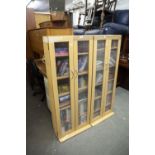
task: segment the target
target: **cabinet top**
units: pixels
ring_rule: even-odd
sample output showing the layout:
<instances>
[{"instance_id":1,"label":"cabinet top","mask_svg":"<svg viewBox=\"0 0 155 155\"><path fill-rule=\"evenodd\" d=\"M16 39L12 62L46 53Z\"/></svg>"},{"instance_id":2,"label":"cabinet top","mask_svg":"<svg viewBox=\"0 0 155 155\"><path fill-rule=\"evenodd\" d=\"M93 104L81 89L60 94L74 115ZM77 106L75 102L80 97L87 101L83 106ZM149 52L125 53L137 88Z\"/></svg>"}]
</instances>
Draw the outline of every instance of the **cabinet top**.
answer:
<instances>
[{"instance_id":1,"label":"cabinet top","mask_svg":"<svg viewBox=\"0 0 155 155\"><path fill-rule=\"evenodd\" d=\"M121 35L77 35L79 36L72 35L68 35L62 36L63 35L59 36L43 36L43 42L46 43L56 42L65 41L74 40L72 39L76 40L80 40L93 39L97 40L106 39L121 39Z\"/></svg>"}]
</instances>

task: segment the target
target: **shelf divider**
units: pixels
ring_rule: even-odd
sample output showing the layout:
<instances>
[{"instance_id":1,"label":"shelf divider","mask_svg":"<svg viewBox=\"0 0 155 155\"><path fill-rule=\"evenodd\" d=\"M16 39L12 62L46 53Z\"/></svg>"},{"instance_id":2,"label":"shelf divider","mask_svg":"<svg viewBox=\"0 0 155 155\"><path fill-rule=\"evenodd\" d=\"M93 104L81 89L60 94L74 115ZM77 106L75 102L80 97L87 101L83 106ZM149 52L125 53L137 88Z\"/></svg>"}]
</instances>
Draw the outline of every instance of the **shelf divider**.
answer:
<instances>
[{"instance_id":1,"label":"shelf divider","mask_svg":"<svg viewBox=\"0 0 155 155\"><path fill-rule=\"evenodd\" d=\"M79 72L78 75L84 75L88 74L88 71L83 71L85 72Z\"/></svg>"},{"instance_id":2,"label":"shelf divider","mask_svg":"<svg viewBox=\"0 0 155 155\"><path fill-rule=\"evenodd\" d=\"M86 85L85 87L79 88L78 87L78 91L82 91L87 89L88 87Z\"/></svg>"},{"instance_id":3,"label":"shelf divider","mask_svg":"<svg viewBox=\"0 0 155 155\"><path fill-rule=\"evenodd\" d=\"M78 55L88 55L88 52L82 52L84 53L80 52L82 53L78 53Z\"/></svg>"},{"instance_id":4,"label":"shelf divider","mask_svg":"<svg viewBox=\"0 0 155 155\"><path fill-rule=\"evenodd\" d=\"M63 92L65 93L61 93L60 92L59 97L63 96L68 95L71 93L69 92Z\"/></svg>"},{"instance_id":5,"label":"shelf divider","mask_svg":"<svg viewBox=\"0 0 155 155\"><path fill-rule=\"evenodd\" d=\"M58 76L57 79L58 80L69 78L69 75L64 75L66 76Z\"/></svg>"}]
</instances>

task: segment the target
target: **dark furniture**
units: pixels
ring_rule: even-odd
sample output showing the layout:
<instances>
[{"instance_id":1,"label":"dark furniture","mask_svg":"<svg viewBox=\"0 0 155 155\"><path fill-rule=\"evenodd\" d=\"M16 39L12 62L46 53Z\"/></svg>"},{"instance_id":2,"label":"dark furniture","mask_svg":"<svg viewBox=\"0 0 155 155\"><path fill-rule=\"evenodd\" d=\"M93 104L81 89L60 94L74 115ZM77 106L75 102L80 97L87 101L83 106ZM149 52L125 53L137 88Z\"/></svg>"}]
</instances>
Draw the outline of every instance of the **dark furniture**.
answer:
<instances>
[{"instance_id":1,"label":"dark furniture","mask_svg":"<svg viewBox=\"0 0 155 155\"><path fill-rule=\"evenodd\" d=\"M108 16L105 16L104 19L104 24L102 28L98 28L100 27L94 29L94 27L90 30L83 29L85 28L81 26L81 27L78 26L74 27L74 34L77 35L95 35L109 34L113 35L120 34L122 35L122 43L121 48L119 65L118 80L117 85L122 87L126 89L129 89L129 62L128 58L129 54L129 10L117 10L113 12L108 12L104 14Z\"/></svg>"}]
</instances>

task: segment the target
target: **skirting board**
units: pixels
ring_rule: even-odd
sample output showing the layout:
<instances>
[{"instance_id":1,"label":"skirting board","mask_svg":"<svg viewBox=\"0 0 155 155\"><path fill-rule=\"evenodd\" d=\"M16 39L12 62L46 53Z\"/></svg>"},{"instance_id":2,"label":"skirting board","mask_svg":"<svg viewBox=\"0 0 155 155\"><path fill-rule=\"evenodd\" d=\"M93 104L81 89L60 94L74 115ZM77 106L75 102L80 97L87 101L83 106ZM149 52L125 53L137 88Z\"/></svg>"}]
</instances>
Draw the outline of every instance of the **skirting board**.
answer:
<instances>
[{"instance_id":1,"label":"skirting board","mask_svg":"<svg viewBox=\"0 0 155 155\"><path fill-rule=\"evenodd\" d=\"M83 127L65 136L61 138L58 139L60 140L58 141L63 142L72 137L86 130L91 127L91 125L87 125Z\"/></svg>"},{"instance_id":2,"label":"skirting board","mask_svg":"<svg viewBox=\"0 0 155 155\"><path fill-rule=\"evenodd\" d=\"M110 113L106 115L100 119L97 120L90 124L93 126L94 126L105 120L114 115L114 112L110 112Z\"/></svg>"}]
</instances>

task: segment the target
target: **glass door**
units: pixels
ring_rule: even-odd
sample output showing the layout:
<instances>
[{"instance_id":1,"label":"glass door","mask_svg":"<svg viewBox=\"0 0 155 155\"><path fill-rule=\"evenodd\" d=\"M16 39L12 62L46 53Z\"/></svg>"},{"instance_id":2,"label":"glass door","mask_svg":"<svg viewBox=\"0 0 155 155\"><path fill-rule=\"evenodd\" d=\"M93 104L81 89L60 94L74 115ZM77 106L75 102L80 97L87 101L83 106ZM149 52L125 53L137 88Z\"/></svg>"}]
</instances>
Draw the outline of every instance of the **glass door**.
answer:
<instances>
[{"instance_id":1,"label":"glass door","mask_svg":"<svg viewBox=\"0 0 155 155\"><path fill-rule=\"evenodd\" d=\"M92 96L91 119L94 120L95 120L101 117L103 112L104 93L105 83L105 71L106 57L107 55L105 51L106 51L106 41L103 36L95 36L94 39L94 46L93 63L93 77Z\"/></svg>"},{"instance_id":2,"label":"glass door","mask_svg":"<svg viewBox=\"0 0 155 155\"><path fill-rule=\"evenodd\" d=\"M76 108L76 124L77 128L79 128L89 123L90 108L91 92L91 86L92 68L92 61L93 43L93 38L90 36L75 36L74 39L74 51L75 55L74 59L75 67L75 90Z\"/></svg>"},{"instance_id":3,"label":"glass door","mask_svg":"<svg viewBox=\"0 0 155 155\"><path fill-rule=\"evenodd\" d=\"M114 92L116 85L117 71L118 65L119 53L117 53L121 50L117 48L120 48L120 41L117 39L113 39L115 40L109 40L110 48L110 50L108 58L108 66L107 71L108 69L107 76L107 80L106 97L105 108L105 112L107 112L111 111L112 107L113 99L113 97L115 93Z\"/></svg>"},{"instance_id":4,"label":"glass door","mask_svg":"<svg viewBox=\"0 0 155 155\"><path fill-rule=\"evenodd\" d=\"M52 77L54 91L56 104L56 112L58 117L59 131L61 135L62 136L68 133L73 130L74 126L74 94L73 65L73 37L68 36L64 38L62 37L52 37L52 43L50 43L51 49L53 49L49 52L51 53L52 69L53 76Z\"/></svg>"}]
</instances>

